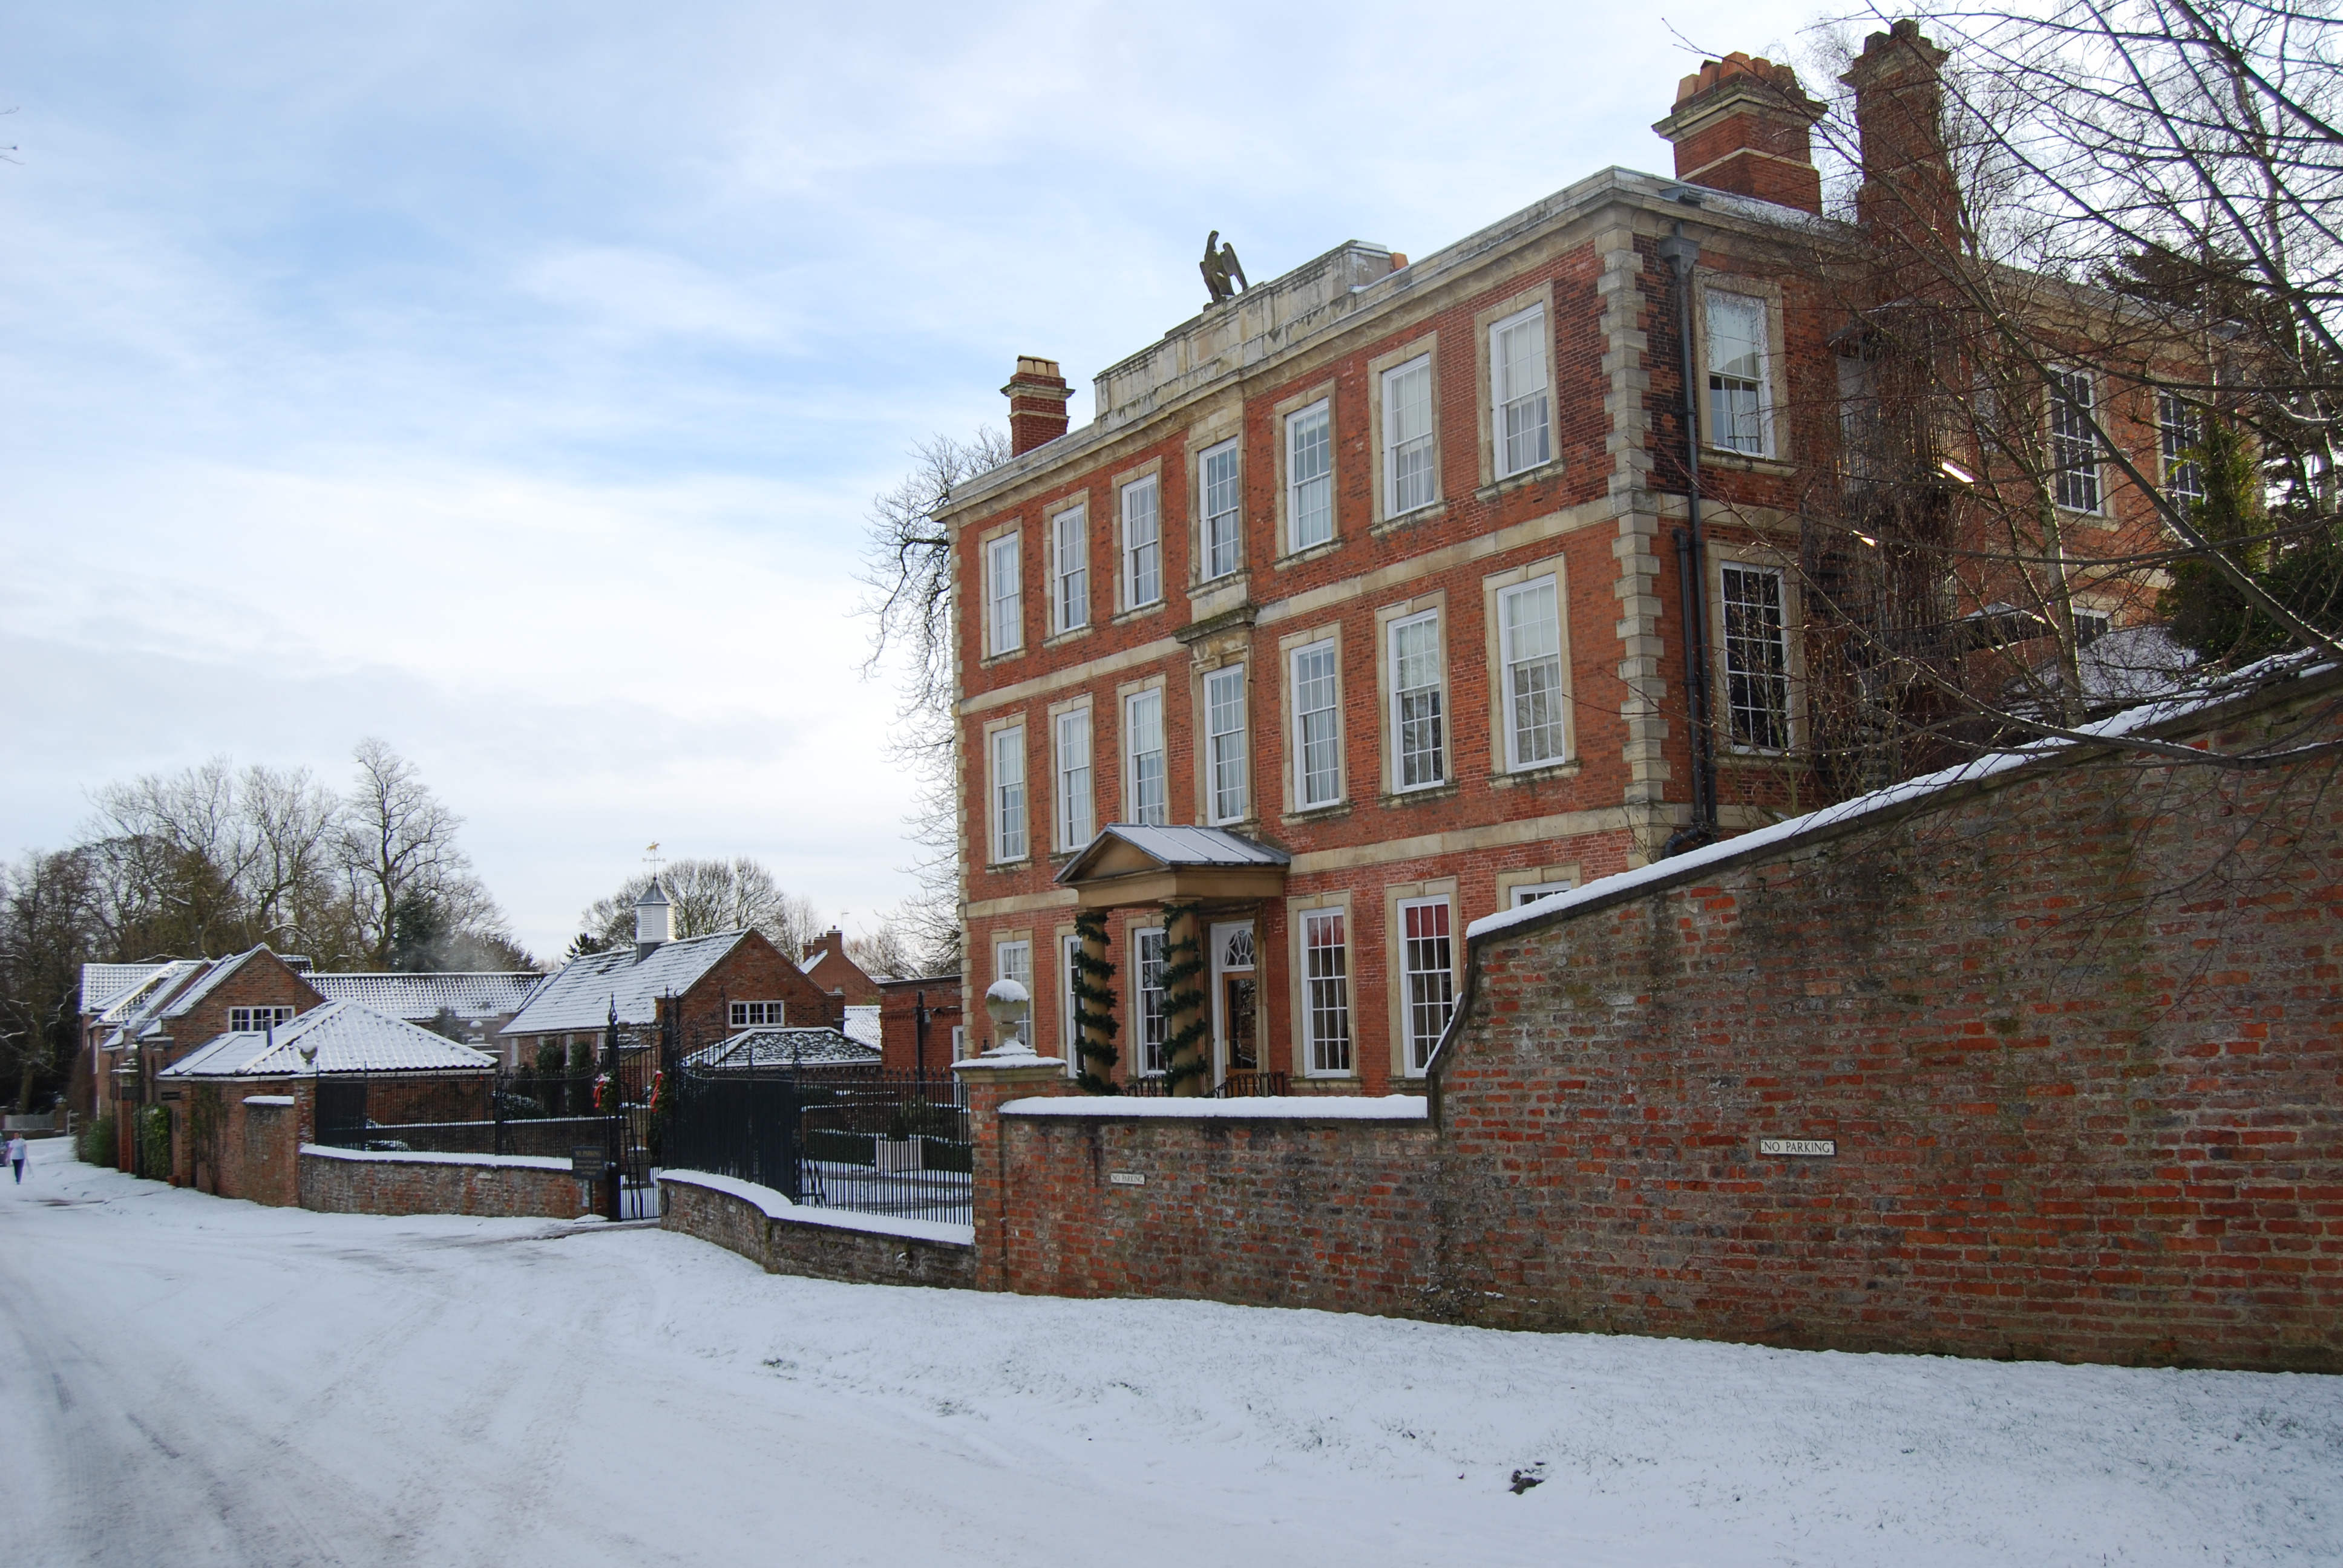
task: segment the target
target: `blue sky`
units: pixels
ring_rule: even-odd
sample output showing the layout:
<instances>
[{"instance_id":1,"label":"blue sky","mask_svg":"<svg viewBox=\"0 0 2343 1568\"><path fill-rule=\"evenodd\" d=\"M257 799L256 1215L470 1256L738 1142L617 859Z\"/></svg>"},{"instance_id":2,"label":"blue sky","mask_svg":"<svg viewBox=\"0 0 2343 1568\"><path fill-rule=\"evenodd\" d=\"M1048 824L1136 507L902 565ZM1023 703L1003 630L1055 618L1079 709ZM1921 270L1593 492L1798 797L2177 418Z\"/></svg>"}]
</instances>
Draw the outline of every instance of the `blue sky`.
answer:
<instances>
[{"instance_id":1,"label":"blue sky","mask_svg":"<svg viewBox=\"0 0 2343 1568\"><path fill-rule=\"evenodd\" d=\"M464 841L527 944L558 952L582 906L634 870L648 839L674 855L753 853L850 926L871 924L904 893L906 786L883 755L892 691L860 677L869 628L851 613L860 518L918 440L1002 419L1001 385L1021 351L1060 358L1089 417L1088 378L1196 310L1202 233L1222 228L1262 280L1354 236L1423 256L1606 164L1666 170L1668 148L1649 131L1702 48L1794 52L1809 10L1764 3L1596 8L1503 5L837 6L558 4L210 4L0 5L0 142L18 146L0 186L0 852L65 842L96 784L221 753L345 776L353 742L377 734L411 757L468 822Z\"/></svg>"}]
</instances>

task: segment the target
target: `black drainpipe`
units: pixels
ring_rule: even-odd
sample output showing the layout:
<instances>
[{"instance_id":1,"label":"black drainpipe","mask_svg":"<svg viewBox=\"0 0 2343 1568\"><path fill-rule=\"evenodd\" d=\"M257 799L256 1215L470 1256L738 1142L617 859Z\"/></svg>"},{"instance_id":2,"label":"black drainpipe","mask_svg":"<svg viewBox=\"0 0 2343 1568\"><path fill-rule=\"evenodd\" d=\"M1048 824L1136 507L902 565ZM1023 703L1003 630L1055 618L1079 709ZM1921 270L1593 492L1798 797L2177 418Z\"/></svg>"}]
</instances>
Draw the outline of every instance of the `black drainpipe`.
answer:
<instances>
[{"instance_id":1,"label":"black drainpipe","mask_svg":"<svg viewBox=\"0 0 2343 1568\"><path fill-rule=\"evenodd\" d=\"M1716 784L1713 740L1705 585L1705 544L1701 506L1698 405L1690 285L1699 255L1698 243L1684 235L1680 221L1656 251L1673 271L1675 319L1681 346L1684 453L1688 526L1674 529L1684 624L1684 679L1692 761L1692 820L1671 836L1660 851L1663 859L1715 840L1717 836Z\"/></svg>"}]
</instances>

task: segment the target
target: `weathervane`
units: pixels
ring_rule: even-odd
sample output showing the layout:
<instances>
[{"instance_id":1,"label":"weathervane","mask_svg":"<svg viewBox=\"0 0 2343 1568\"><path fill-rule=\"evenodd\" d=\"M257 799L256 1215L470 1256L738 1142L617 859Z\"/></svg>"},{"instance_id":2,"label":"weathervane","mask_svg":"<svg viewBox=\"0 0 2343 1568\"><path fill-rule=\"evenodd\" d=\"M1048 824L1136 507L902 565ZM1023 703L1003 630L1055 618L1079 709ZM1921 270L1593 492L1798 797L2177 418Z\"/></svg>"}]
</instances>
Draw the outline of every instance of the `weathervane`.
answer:
<instances>
[{"instance_id":1,"label":"weathervane","mask_svg":"<svg viewBox=\"0 0 2343 1568\"><path fill-rule=\"evenodd\" d=\"M663 868L665 858L659 854L660 846L659 841L652 841L647 847L647 852L643 858L644 861L651 867L654 879L658 879Z\"/></svg>"},{"instance_id":2,"label":"weathervane","mask_svg":"<svg viewBox=\"0 0 2343 1568\"><path fill-rule=\"evenodd\" d=\"M1220 242L1220 230L1210 231L1200 266L1211 296L1210 304L1217 306L1232 298L1235 293L1249 286L1232 245Z\"/></svg>"}]
</instances>

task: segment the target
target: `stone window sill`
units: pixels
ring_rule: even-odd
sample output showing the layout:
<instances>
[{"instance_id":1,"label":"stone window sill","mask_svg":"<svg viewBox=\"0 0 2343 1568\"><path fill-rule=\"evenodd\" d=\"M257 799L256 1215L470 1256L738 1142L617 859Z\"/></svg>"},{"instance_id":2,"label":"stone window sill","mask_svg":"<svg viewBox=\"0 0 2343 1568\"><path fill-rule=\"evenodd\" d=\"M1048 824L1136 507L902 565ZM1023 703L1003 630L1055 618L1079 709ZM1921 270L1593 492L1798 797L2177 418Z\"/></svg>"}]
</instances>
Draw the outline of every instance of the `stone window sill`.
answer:
<instances>
[{"instance_id":1,"label":"stone window sill","mask_svg":"<svg viewBox=\"0 0 2343 1568\"><path fill-rule=\"evenodd\" d=\"M1343 542L1339 532L1333 538L1281 557L1272 563L1274 569L1282 570L1316 560L1334 553Z\"/></svg>"},{"instance_id":2,"label":"stone window sill","mask_svg":"<svg viewBox=\"0 0 2343 1568\"><path fill-rule=\"evenodd\" d=\"M1447 518L1449 509L1444 498L1398 517L1384 519L1373 525L1370 531L1373 537L1381 537L1440 522Z\"/></svg>"},{"instance_id":3,"label":"stone window sill","mask_svg":"<svg viewBox=\"0 0 2343 1568\"><path fill-rule=\"evenodd\" d=\"M1474 492L1475 499L1484 503L1493 501L1507 494L1561 477L1564 471L1564 463L1559 458L1483 486Z\"/></svg>"},{"instance_id":4,"label":"stone window sill","mask_svg":"<svg viewBox=\"0 0 2343 1568\"><path fill-rule=\"evenodd\" d=\"M1727 471L1748 472L1775 477L1787 477L1795 475L1796 466L1792 462L1775 457L1746 454L1732 450L1703 447L1701 454L1702 467Z\"/></svg>"},{"instance_id":5,"label":"stone window sill","mask_svg":"<svg viewBox=\"0 0 2343 1568\"><path fill-rule=\"evenodd\" d=\"M1490 783L1495 788L1507 788L1577 778L1583 770L1582 759L1573 758L1563 761L1529 768L1496 772L1490 775Z\"/></svg>"},{"instance_id":6,"label":"stone window sill","mask_svg":"<svg viewBox=\"0 0 2343 1568\"><path fill-rule=\"evenodd\" d=\"M1459 793L1459 783L1453 779L1446 782L1408 789L1384 792L1380 802L1386 807L1404 807L1424 802L1450 799Z\"/></svg>"}]
</instances>

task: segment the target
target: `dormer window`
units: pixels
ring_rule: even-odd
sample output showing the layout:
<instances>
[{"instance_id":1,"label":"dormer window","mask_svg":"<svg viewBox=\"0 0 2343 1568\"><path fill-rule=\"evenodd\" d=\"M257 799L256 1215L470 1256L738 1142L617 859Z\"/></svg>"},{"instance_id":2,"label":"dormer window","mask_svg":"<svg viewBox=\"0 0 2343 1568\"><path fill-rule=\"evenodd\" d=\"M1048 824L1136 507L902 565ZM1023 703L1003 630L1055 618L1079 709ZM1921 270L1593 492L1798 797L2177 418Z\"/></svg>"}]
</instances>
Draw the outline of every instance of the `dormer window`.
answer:
<instances>
[{"instance_id":1,"label":"dormer window","mask_svg":"<svg viewBox=\"0 0 2343 1568\"><path fill-rule=\"evenodd\" d=\"M730 1026L735 1029L757 1027L779 1027L784 1023L784 1005L779 1000L758 1000L754 1001L734 1001L729 1004Z\"/></svg>"},{"instance_id":2,"label":"dormer window","mask_svg":"<svg viewBox=\"0 0 2343 1568\"><path fill-rule=\"evenodd\" d=\"M229 1030L233 1032L259 1032L289 1021L296 1014L297 1010L291 1006L235 1007L229 1010Z\"/></svg>"}]
</instances>

